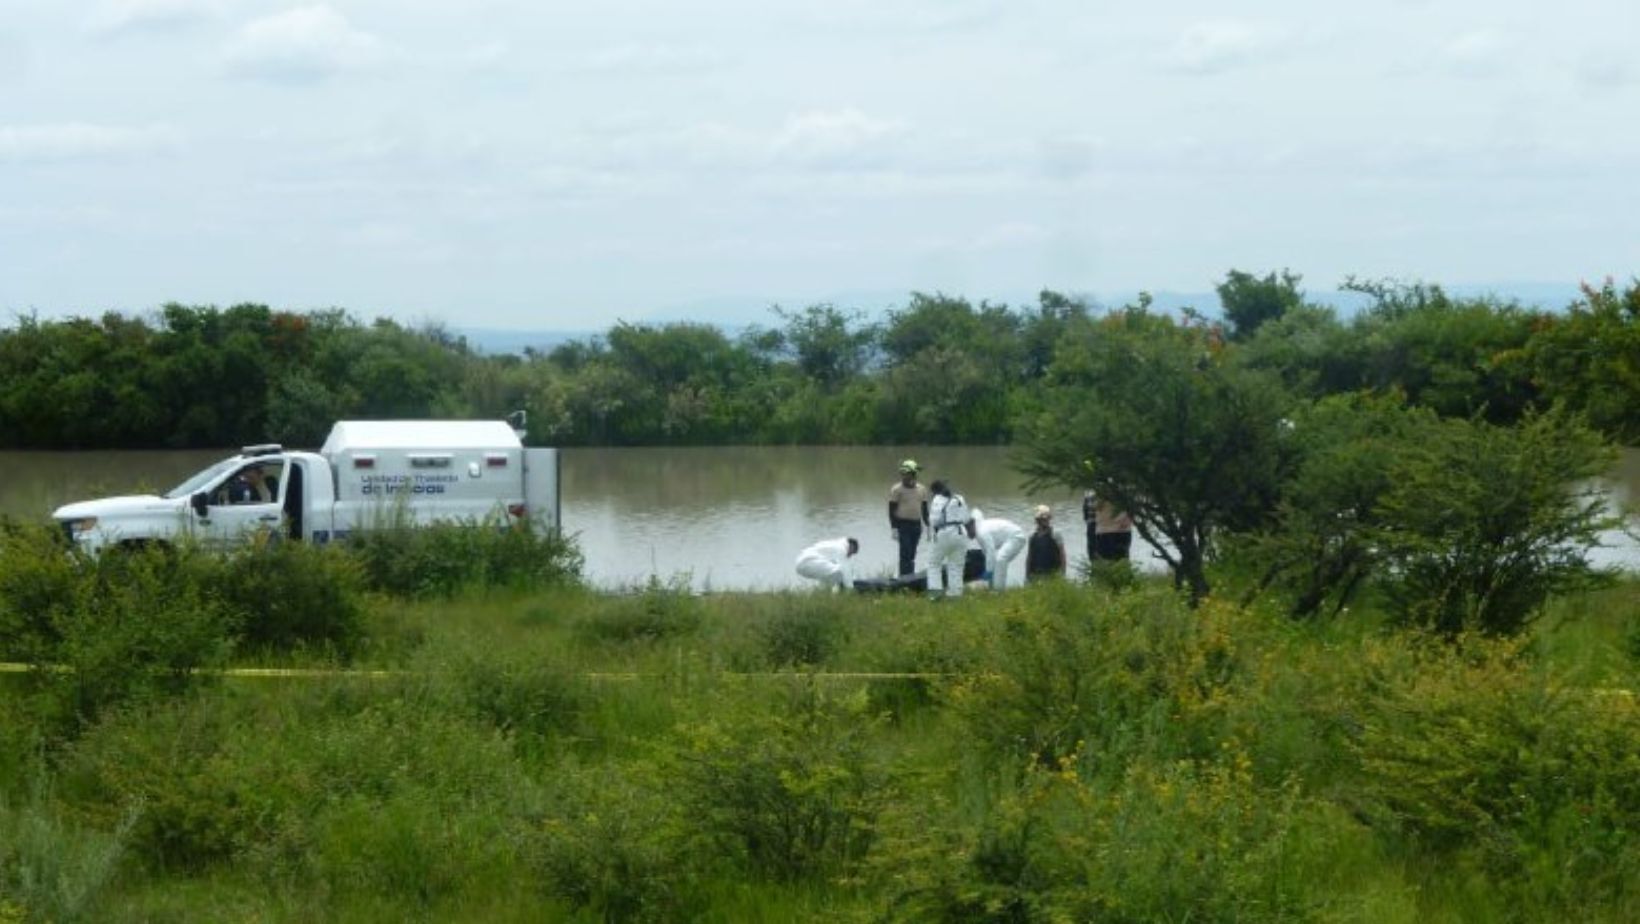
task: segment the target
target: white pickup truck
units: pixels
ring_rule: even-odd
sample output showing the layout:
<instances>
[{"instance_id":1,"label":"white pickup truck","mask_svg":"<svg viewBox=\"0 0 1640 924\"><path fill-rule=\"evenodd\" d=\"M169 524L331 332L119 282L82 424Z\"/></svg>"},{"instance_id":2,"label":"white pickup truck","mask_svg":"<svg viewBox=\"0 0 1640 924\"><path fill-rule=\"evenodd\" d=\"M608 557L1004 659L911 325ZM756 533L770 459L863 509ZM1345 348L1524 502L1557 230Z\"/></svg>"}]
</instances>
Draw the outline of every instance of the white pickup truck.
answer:
<instances>
[{"instance_id":1,"label":"white pickup truck","mask_svg":"<svg viewBox=\"0 0 1640 924\"><path fill-rule=\"evenodd\" d=\"M530 521L535 527L555 531L560 527L559 459L556 449L526 448L508 423L501 421L345 421L336 423L319 452L288 451L276 444L253 446L198 473L164 495L123 496L68 504L52 514L71 541L90 553L112 546L176 543L186 539L211 548L245 542L259 536L323 543L345 539L351 532L401 523Z\"/></svg>"}]
</instances>

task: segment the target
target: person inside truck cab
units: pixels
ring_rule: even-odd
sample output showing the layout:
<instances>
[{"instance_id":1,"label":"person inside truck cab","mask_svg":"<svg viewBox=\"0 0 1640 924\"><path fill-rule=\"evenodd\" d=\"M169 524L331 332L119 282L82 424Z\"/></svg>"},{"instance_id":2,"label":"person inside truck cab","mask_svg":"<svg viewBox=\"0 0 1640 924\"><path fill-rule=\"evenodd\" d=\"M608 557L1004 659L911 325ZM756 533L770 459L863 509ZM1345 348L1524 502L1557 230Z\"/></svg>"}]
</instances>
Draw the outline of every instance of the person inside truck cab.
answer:
<instances>
[{"instance_id":1,"label":"person inside truck cab","mask_svg":"<svg viewBox=\"0 0 1640 924\"><path fill-rule=\"evenodd\" d=\"M226 500L229 505L274 503L278 496L278 477L268 471L268 466L254 465L240 470L226 484Z\"/></svg>"}]
</instances>

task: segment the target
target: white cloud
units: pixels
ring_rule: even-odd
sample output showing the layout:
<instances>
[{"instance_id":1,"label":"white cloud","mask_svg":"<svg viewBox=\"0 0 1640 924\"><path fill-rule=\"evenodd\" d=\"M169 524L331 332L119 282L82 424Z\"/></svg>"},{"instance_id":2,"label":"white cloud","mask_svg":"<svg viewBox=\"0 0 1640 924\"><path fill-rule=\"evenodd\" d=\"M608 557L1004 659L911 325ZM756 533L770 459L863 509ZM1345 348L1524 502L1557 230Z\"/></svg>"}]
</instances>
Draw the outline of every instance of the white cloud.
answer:
<instances>
[{"instance_id":1,"label":"white cloud","mask_svg":"<svg viewBox=\"0 0 1640 924\"><path fill-rule=\"evenodd\" d=\"M186 26L221 15L223 0L104 0L93 9L87 20L87 25L94 33L113 34L137 31L158 31Z\"/></svg>"},{"instance_id":2,"label":"white cloud","mask_svg":"<svg viewBox=\"0 0 1640 924\"><path fill-rule=\"evenodd\" d=\"M1640 71L1628 54L1615 50L1591 50L1584 53L1577 64L1576 73L1580 82L1589 87L1597 89L1616 89L1640 82Z\"/></svg>"},{"instance_id":3,"label":"white cloud","mask_svg":"<svg viewBox=\"0 0 1640 924\"><path fill-rule=\"evenodd\" d=\"M21 79L28 70L28 61L27 46L19 39L0 31L0 85Z\"/></svg>"},{"instance_id":4,"label":"white cloud","mask_svg":"<svg viewBox=\"0 0 1640 924\"><path fill-rule=\"evenodd\" d=\"M881 162L886 153L885 144L903 132L905 124L897 120L875 118L857 109L848 108L840 110L802 112L789 117L781 131L772 140L771 153L778 159L809 166L860 166Z\"/></svg>"},{"instance_id":5,"label":"white cloud","mask_svg":"<svg viewBox=\"0 0 1640 924\"><path fill-rule=\"evenodd\" d=\"M154 125L138 128L100 125L76 122L25 126L0 126L0 161L41 162L122 157L150 153L175 147L180 142L175 132L167 127Z\"/></svg>"},{"instance_id":6,"label":"white cloud","mask_svg":"<svg viewBox=\"0 0 1640 924\"><path fill-rule=\"evenodd\" d=\"M819 28L901 35L936 34L976 30L988 26L1012 12L1018 13L1022 5L1019 0L883 0L808 0L796 6L796 14L801 21Z\"/></svg>"},{"instance_id":7,"label":"white cloud","mask_svg":"<svg viewBox=\"0 0 1640 924\"><path fill-rule=\"evenodd\" d=\"M1524 57L1512 41L1491 30L1475 30L1456 36L1441 49L1437 59L1447 70L1460 75L1474 77L1495 77L1517 67Z\"/></svg>"},{"instance_id":8,"label":"white cloud","mask_svg":"<svg viewBox=\"0 0 1640 924\"><path fill-rule=\"evenodd\" d=\"M375 35L355 28L339 13L326 4L297 8L255 20L245 25L231 41L224 52L229 70L243 75L279 81L307 82L324 79L340 73L372 69L384 63L390 55L390 47Z\"/></svg>"},{"instance_id":9,"label":"white cloud","mask_svg":"<svg viewBox=\"0 0 1640 924\"><path fill-rule=\"evenodd\" d=\"M629 43L595 49L565 59L558 64L565 70L606 75L637 74L647 76L704 73L718 69L728 61L723 54L704 46L642 43Z\"/></svg>"},{"instance_id":10,"label":"white cloud","mask_svg":"<svg viewBox=\"0 0 1640 924\"><path fill-rule=\"evenodd\" d=\"M1275 36L1251 24L1237 21L1216 20L1194 22L1180 34L1163 56L1163 63L1168 69L1195 75L1212 75L1256 63L1276 51Z\"/></svg>"}]
</instances>

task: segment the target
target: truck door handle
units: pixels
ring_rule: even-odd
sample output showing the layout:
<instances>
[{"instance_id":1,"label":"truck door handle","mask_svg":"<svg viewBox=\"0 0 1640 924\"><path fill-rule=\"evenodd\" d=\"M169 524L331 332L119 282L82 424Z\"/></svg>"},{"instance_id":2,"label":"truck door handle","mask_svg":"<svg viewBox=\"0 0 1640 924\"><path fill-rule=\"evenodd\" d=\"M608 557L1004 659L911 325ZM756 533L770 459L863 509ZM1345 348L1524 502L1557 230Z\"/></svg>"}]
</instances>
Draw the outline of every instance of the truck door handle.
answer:
<instances>
[{"instance_id":1,"label":"truck door handle","mask_svg":"<svg viewBox=\"0 0 1640 924\"><path fill-rule=\"evenodd\" d=\"M280 519L279 515L263 515L258 517L258 520L264 522L276 522Z\"/></svg>"}]
</instances>

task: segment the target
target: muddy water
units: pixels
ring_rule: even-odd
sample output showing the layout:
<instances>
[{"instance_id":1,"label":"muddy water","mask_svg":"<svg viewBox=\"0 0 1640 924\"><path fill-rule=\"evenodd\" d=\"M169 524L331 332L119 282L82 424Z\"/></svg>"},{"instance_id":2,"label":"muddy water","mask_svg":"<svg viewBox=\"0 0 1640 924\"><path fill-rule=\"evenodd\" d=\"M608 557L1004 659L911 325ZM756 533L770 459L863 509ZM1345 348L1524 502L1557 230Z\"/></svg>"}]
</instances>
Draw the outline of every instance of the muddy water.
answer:
<instances>
[{"instance_id":1,"label":"muddy water","mask_svg":"<svg viewBox=\"0 0 1640 924\"><path fill-rule=\"evenodd\" d=\"M564 452L563 513L566 530L576 534L586 558L588 578L604 587L684 576L699 589L765 589L796 585L791 561L803 546L820 539L852 534L862 541L859 572L871 574L892 572L897 554L887 527L886 494L899 459L912 455L924 464L924 481L943 476L989 515L1006 517L1028 527L1033 504L1052 505L1075 565L1086 558L1077 498L1072 492L1027 493L1009 463L1009 450L1001 447L748 447L664 449L577 449ZM165 491L227 452L0 453L0 516L43 517L59 504L110 494ZM1615 505L1640 506L1640 449L1626 450L1605 482ZM1640 543L1616 532L1593 555L1598 562L1640 571ZM1135 561L1155 568L1150 549L1136 541Z\"/></svg>"}]
</instances>

